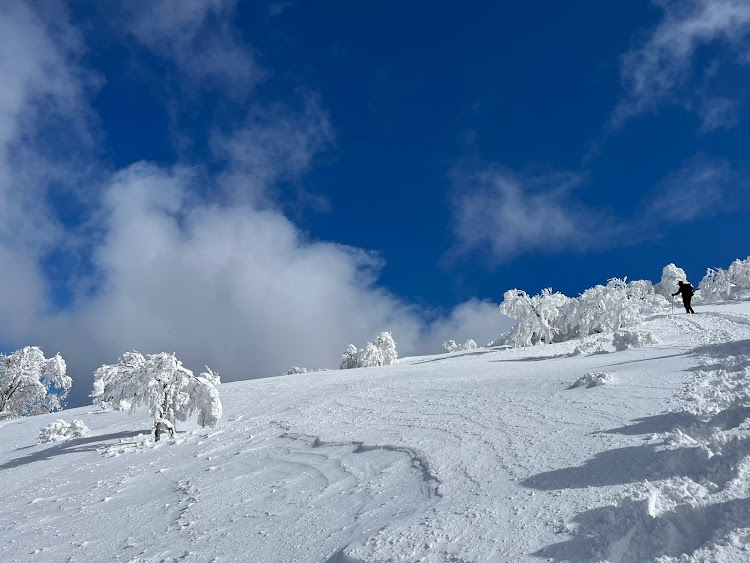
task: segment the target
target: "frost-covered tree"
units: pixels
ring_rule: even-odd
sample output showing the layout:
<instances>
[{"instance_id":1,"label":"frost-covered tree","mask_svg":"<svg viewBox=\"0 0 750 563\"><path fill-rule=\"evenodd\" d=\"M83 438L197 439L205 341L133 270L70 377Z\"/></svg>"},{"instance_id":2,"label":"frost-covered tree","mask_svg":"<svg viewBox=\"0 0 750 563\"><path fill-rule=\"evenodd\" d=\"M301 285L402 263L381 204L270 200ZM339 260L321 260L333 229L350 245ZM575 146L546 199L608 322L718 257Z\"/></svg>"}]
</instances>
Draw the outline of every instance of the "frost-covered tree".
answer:
<instances>
[{"instance_id":1,"label":"frost-covered tree","mask_svg":"<svg viewBox=\"0 0 750 563\"><path fill-rule=\"evenodd\" d=\"M685 271L681 268L677 267L673 262L663 268L662 274L660 282L654 285L654 292L668 300L672 299L671 294L678 290L678 281L687 282L687 277Z\"/></svg>"},{"instance_id":2,"label":"frost-covered tree","mask_svg":"<svg viewBox=\"0 0 750 563\"><path fill-rule=\"evenodd\" d=\"M376 338L373 344L381 351L382 357L382 365L391 365L396 363L398 358L395 341L392 336L391 332L385 331L387 332L381 332Z\"/></svg>"},{"instance_id":3,"label":"frost-covered tree","mask_svg":"<svg viewBox=\"0 0 750 563\"><path fill-rule=\"evenodd\" d=\"M651 291L650 282L641 280L628 283L626 278L611 278L606 286L598 285L585 291L576 299L575 316L568 321L573 334L582 337L593 333L614 332L625 326L629 326L640 322L645 314L651 314L661 309L663 305L663 300Z\"/></svg>"},{"instance_id":4,"label":"frost-covered tree","mask_svg":"<svg viewBox=\"0 0 750 563\"><path fill-rule=\"evenodd\" d=\"M396 363L398 357L395 342L390 332L382 332L375 338L374 343L367 342L364 348L358 350L354 344L350 344L342 357L340 369L349 369L361 367L370 367L386 365Z\"/></svg>"},{"instance_id":5,"label":"frost-covered tree","mask_svg":"<svg viewBox=\"0 0 750 563\"><path fill-rule=\"evenodd\" d=\"M504 314L519 321L506 336L501 337L495 344L510 344L514 346L528 346L540 343L548 343L586 336L593 333L612 332L640 322L645 315L657 312L665 306L665 301L654 293L651 283L644 280L629 282L625 279L611 278L606 286L598 285L585 291L577 298L572 299L546 288L541 294L530 297L523 291L511 290L505 293L501 309Z\"/></svg>"},{"instance_id":6,"label":"frost-covered tree","mask_svg":"<svg viewBox=\"0 0 750 563\"><path fill-rule=\"evenodd\" d=\"M91 395L97 405L119 409L128 408L132 410L141 405L146 406L154 419L154 441L159 441L161 432L166 431L174 437L177 420L185 420L198 410L198 425L214 427L222 416L222 407L216 386L219 382L219 376L210 370L197 376L183 366L174 354L162 353L145 357L136 351L124 353L116 365L102 365L95 373L94 390Z\"/></svg>"},{"instance_id":7,"label":"frost-covered tree","mask_svg":"<svg viewBox=\"0 0 750 563\"><path fill-rule=\"evenodd\" d=\"M739 300L750 299L750 257L744 260L735 260L726 271L720 268L709 268L706 275L699 285L701 296L703 302L715 302L725 300Z\"/></svg>"},{"instance_id":8,"label":"frost-covered tree","mask_svg":"<svg viewBox=\"0 0 750 563\"><path fill-rule=\"evenodd\" d=\"M26 347L7 356L0 354L0 419L47 413L62 410L66 398L72 386L72 379L66 375L66 365L62 357L58 354L47 360L39 347Z\"/></svg>"},{"instance_id":9,"label":"frost-covered tree","mask_svg":"<svg viewBox=\"0 0 750 563\"><path fill-rule=\"evenodd\" d=\"M358 367L357 362L358 362L357 353L358 355L358 350L356 346L350 343L347 348L342 357L340 365L340 369L350 369Z\"/></svg>"},{"instance_id":10,"label":"frost-covered tree","mask_svg":"<svg viewBox=\"0 0 750 563\"><path fill-rule=\"evenodd\" d=\"M452 339L443 343L443 350L448 353L460 351L472 350L477 348L476 342L472 339L468 339L464 344L458 344Z\"/></svg>"},{"instance_id":11,"label":"frost-covered tree","mask_svg":"<svg viewBox=\"0 0 750 563\"><path fill-rule=\"evenodd\" d=\"M509 334L509 343L515 346L529 346L542 342L549 343L553 342L555 334L560 332L559 327L555 326L555 322L560 313L561 308L569 302L569 298L558 292L552 293L551 288L545 288L541 294L530 297L524 291L515 289L506 291L500 307L501 312L507 316L518 320L517 324L512 328Z\"/></svg>"}]
</instances>

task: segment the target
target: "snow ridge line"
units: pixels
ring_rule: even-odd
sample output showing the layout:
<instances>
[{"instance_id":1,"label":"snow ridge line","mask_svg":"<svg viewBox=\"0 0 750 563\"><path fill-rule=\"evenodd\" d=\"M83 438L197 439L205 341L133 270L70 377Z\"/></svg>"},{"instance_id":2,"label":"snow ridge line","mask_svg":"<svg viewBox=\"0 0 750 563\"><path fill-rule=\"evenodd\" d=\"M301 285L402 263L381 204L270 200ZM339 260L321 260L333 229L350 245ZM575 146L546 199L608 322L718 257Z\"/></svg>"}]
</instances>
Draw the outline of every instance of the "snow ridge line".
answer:
<instances>
[{"instance_id":1,"label":"snow ridge line","mask_svg":"<svg viewBox=\"0 0 750 563\"><path fill-rule=\"evenodd\" d=\"M443 496L439 489L442 484L441 480L431 472L429 465L425 458L424 454L412 448L392 445L367 445L360 441L326 442L320 440L319 437L296 433L285 432L278 437L295 440L309 443L311 448L328 447L344 447L353 448L351 454L358 454L378 450L396 452L406 454L410 459L411 464L417 471L420 475L423 482L427 484L428 497L435 497L442 498Z\"/></svg>"}]
</instances>

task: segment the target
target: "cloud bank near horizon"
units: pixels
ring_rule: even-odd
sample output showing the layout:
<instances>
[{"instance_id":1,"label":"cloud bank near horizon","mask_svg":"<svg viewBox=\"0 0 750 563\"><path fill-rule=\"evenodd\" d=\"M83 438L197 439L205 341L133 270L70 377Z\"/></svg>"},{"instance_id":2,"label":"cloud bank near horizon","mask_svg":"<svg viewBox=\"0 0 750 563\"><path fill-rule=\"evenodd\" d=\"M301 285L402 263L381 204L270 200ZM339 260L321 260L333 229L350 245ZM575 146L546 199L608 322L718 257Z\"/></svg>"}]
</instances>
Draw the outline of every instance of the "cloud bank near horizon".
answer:
<instances>
[{"instance_id":1,"label":"cloud bank near horizon","mask_svg":"<svg viewBox=\"0 0 750 563\"><path fill-rule=\"evenodd\" d=\"M76 382L72 402L84 403L93 370L133 348L145 353L171 351L196 371L208 363L227 381L279 374L293 365L334 368L349 342L361 346L382 330L392 331L401 355L437 353L447 338L491 341L510 325L494 304L473 299L440 316L408 303L377 284L383 262L377 253L332 242L310 240L280 209L274 193L277 180L298 180L333 139L327 115L314 94L302 93L301 110L250 103L247 120L230 131L213 131L210 159L221 166L217 175L187 162L169 166L139 162L118 170L107 169L94 155L83 167L46 148L53 141L83 149L99 134L88 101L100 81L86 74L81 62L85 50L63 7L55 6L54 13L36 11L30 4L11 2L0 6L0 43L0 51L18 53L18 58L0 57L0 73L5 78L0 103L0 195L7 218L0 230L0 263L10 265L0 277L0 342L9 348L40 344L49 355L61 351ZM251 101L253 77L235 71L224 67L215 86ZM71 225L50 202L63 182L66 202L83 201L78 219ZM227 9L219 7L176 20L189 31L203 29L203 17L221 17ZM45 145L34 133L56 118L75 125L76 135L66 126L52 132ZM236 54L237 69L245 63L233 43L218 40L201 45ZM149 45L158 34L135 16L136 36ZM173 42L155 45L156 52L171 57ZM185 76L191 81L200 80L202 69L198 66ZM188 64L176 57L178 70Z\"/></svg>"}]
</instances>

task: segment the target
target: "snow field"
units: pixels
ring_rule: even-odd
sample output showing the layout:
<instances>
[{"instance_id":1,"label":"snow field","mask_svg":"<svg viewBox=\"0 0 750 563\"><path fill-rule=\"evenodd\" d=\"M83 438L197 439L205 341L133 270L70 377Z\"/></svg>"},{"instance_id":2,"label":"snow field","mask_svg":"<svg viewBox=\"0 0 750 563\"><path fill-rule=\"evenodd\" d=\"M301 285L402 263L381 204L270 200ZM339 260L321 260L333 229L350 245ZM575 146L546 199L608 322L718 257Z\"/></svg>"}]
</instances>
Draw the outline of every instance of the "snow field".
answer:
<instances>
[{"instance_id":1,"label":"snow field","mask_svg":"<svg viewBox=\"0 0 750 563\"><path fill-rule=\"evenodd\" d=\"M698 315L657 315L636 328L656 335L661 344L615 352L611 334L524 349L484 349L403 360L392 366L296 375L222 385L220 391L225 415L216 429L201 429L191 422L181 424L177 438L153 444L149 436L152 420L147 413L98 412L92 407L4 422L0 428L0 473L6 494L0 517L0 561L121 561L125 562L190 561L376 562L383 561L750 561L750 427L744 393L750 354L750 305L697 307ZM91 435L52 444L39 444L38 431L61 416L65 420L82 419ZM610 372L611 385L570 388L583 375ZM722 394L711 394L717 380Z\"/></svg>"}]
</instances>

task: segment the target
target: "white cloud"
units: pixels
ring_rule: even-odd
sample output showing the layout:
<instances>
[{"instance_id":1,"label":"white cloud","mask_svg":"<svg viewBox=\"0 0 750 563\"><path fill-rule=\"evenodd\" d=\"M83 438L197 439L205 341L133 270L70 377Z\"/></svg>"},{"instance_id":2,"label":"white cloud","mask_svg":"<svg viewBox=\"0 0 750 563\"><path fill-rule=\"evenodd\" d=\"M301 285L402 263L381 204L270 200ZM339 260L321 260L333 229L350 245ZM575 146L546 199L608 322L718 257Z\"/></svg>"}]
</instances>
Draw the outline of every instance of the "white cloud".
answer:
<instances>
[{"instance_id":1,"label":"white cloud","mask_svg":"<svg viewBox=\"0 0 750 563\"><path fill-rule=\"evenodd\" d=\"M194 201L191 195L196 178L189 169L166 169L139 163L117 173L106 188L104 238L93 259L103 281L95 297L80 299L74 308L55 314L24 315L30 322L22 330L12 325L0 330L1 339L42 344L51 351L60 350L74 367L84 372L77 381L88 382L88 374L102 362L111 362L125 350L136 349L144 352L173 351L193 369L208 363L229 381L278 374L293 365L311 367L335 367L348 342L360 346L383 330L392 330L401 355L437 353L446 338L473 338L484 345L510 326L495 304L473 300L457 307L446 317L427 323L422 312L375 284L381 262L377 255L336 243L307 241L293 224L279 213L246 205L226 207ZM0 296L5 302L26 291L20 284ZM39 284L39 271L30 276L30 282Z\"/></svg>"},{"instance_id":2,"label":"white cloud","mask_svg":"<svg viewBox=\"0 0 750 563\"><path fill-rule=\"evenodd\" d=\"M604 247L623 232L623 226L602 213L588 208L573 198L572 189L582 180L577 174L561 173L538 177L524 177L504 169L493 168L477 173L456 173L456 195L452 203L454 229L458 245L448 253L453 256L473 251L484 251L489 263L497 264L528 252L558 252L564 250L587 250Z\"/></svg>"},{"instance_id":3,"label":"white cloud","mask_svg":"<svg viewBox=\"0 0 750 563\"><path fill-rule=\"evenodd\" d=\"M51 177L47 172L54 164L30 147L38 140L41 121L38 116L43 113L48 121L59 120L65 123L67 137L86 134L87 109L82 99L88 78L74 62L80 52L79 37L66 21L64 12L54 10L54 21L45 20L32 10L28 3L10 1L0 3L0 76L2 80L0 88L0 206L3 210L3 219L0 223L0 241L17 246L23 244L25 252L38 252L39 247L54 238L55 228L43 200Z\"/></svg>"},{"instance_id":4,"label":"white cloud","mask_svg":"<svg viewBox=\"0 0 750 563\"><path fill-rule=\"evenodd\" d=\"M125 12L124 24L127 30L136 40L176 65L179 70L193 80L199 88L208 90L217 89L237 99L241 99L251 92L256 85L267 77L268 73L258 64L250 46L243 43L229 23L235 8L236 0L191 0L169 1L134 0L123 5Z\"/></svg>"},{"instance_id":5,"label":"white cloud","mask_svg":"<svg viewBox=\"0 0 750 563\"><path fill-rule=\"evenodd\" d=\"M657 184L653 199L648 203L647 220L664 223L682 223L689 222L715 211L722 206L728 186L733 176L730 166L726 161L698 156L690 160L679 170L670 174Z\"/></svg>"},{"instance_id":6,"label":"white cloud","mask_svg":"<svg viewBox=\"0 0 750 563\"><path fill-rule=\"evenodd\" d=\"M735 127L739 120L739 116L740 102L726 97L717 96L703 99L700 104L698 111L701 121L700 132L705 134L721 128L729 129Z\"/></svg>"},{"instance_id":7,"label":"white cloud","mask_svg":"<svg viewBox=\"0 0 750 563\"><path fill-rule=\"evenodd\" d=\"M250 108L247 119L230 132L214 131L211 142L211 148L215 158L226 164L227 168L220 178L220 183L225 192L235 201L243 201L265 206L279 203L278 198L272 188L279 181L294 181L310 168L313 158L329 147L334 135L327 113L322 107L318 97L311 93L301 94L303 107L298 113L281 106L263 107L257 105Z\"/></svg>"},{"instance_id":8,"label":"white cloud","mask_svg":"<svg viewBox=\"0 0 750 563\"><path fill-rule=\"evenodd\" d=\"M314 97L306 97L302 111L254 105L247 120L231 133L214 133L213 151L224 163L226 174L217 178L187 166L162 167L141 162L112 173L98 171L99 180L87 189L96 210L85 229L63 227L46 207L46 179L53 174L75 185L77 168L44 158L31 131L52 115L79 119L84 133L88 123L86 96L88 79L76 64L82 50L75 33L62 17L54 29L25 3L0 3L0 43L0 156L0 194L5 208L34 228L6 229L0 239L0 264L12 264L0 278L0 342L10 346L40 344L50 353L61 351L76 382L73 393L80 403L90 390L93 369L132 348L145 352L174 351L193 370L209 364L231 380L278 374L293 365L334 367L349 341L360 346L383 330L392 330L402 355L440 352L441 339L470 337L482 343L495 338L508 325L495 305L472 301L429 323L426 312L398 298L376 283L383 260L375 253L339 244L309 240L273 204L273 189L278 180L295 181L312 165L313 157L331 143L332 133L325 111ZM88 279L75 279L72 305L57 311L50 298L50 283L39 264L45 253L62 247L84 261L84 246L89 248L93 272ZM188 4L188 14L173 23L174 31L160 39L156 31L139 30L144 41L166 41L153 47L180 58L178 29L190 35L207 10L224 10L224 4ZM230 185L239 192L244 184L267 198L212 198L205 195ZM27 157L10 165L10 151L22 147ZM164 2L160 9L172 10L185 4Z\"/></svg>"},{"instance_id":9,"label":"white cloud","mask_svg":"<svg viewBox=\"0 0 750 563\"><path fill-rule=\"evenodd\" d=\"M526 177L501 168L490 168L473 174L461 173L456 175L456 194L452 202L453 223L457 244L448 252L448 258L453 259L473 253L482 253L489 264L496 265L521 255L535 252L554 253L569 251L590 251L637 244L658 235L660 230L671 225L690 222L718 211L731 211L730 192L744 190L744 185L725 160L698 155L685 162L681 168L669 174L656 184L653 193L646 197L632 217L614 217L601 210L588 207L576 199L573 187L582 179L573 173L555 174L538 177Z\"/></svg>"},{"instance_id":10,"label":"white cloud","mask_svg":"<svg viewBox=\"0 0 750 563\"><path fill-rule=\"evenodd\" d=\"M442 344L451 339L461 343L473 338L479 346L483 346L497 339L500 334L507 331L511 327L512 320L504 317L498 322L498 304L476 299L472 299L454 307L447 316L434 320L422 336L422 349L426 352L436 353L442 350Z\"/></svg>"},{"instance_id":11,"label":"white cloud","mask_svg":"<svg viewBox=\"0 0 750 563\"><path fill-rule=\"evenodd\" d=\"M730 46L735 53L737 62L746 63L750 61L750 4L744 0L680 0L659 2L664 11L663 19L637 42L634 47L622 57L621 72L622 83L626 93L616 108L610 122L611 127L618 127L631 117L654 109L663 102L676 103L687 106L696 106L702 117L702 131L707 132L718 127L728 127L734 124L734 106L737 102L724 97L707 94L708 85L703 86L698 103L691 102L693 96L682 91L693 75L695 53L699 47L715 42L721 42Z\"/></svg>"}]
</instances>

